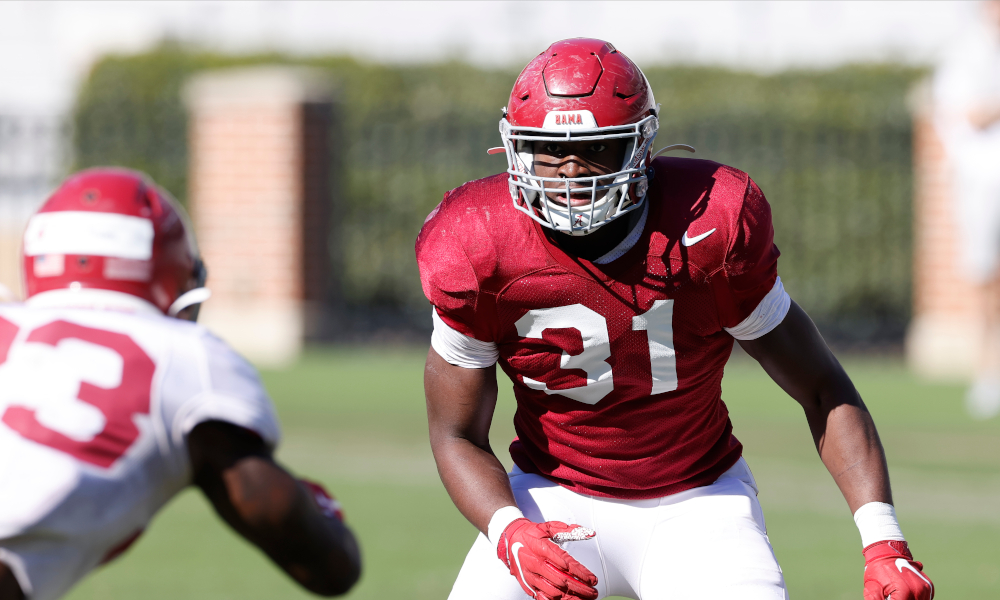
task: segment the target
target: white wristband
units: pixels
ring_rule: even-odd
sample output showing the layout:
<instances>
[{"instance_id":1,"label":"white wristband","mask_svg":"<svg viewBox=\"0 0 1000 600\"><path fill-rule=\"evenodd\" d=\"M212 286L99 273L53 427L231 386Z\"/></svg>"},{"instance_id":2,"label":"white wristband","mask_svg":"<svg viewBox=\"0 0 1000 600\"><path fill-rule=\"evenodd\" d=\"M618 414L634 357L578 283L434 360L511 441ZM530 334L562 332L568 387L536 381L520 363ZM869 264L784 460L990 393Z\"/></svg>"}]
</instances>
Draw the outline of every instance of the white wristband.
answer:
<instances>
[{"instance_id":1,"label":"white wristband","mask_svg":"<svg viewBox=\"0 0 1000 600\"><path fill-rule=\"evenodd\" d=\"M877 542L887 540L905 541L898 523L893 505L880 502L870 502L859 508L854 514L854 519L861 535L863 548Z\"/></svg>"},{"instance_id":2,"label":"white wristband","mask_svg":"<svg viewBox=\"0 0 1000 600\"><path fill-rule=\"evenodd\" d=\"M507 506L497 510L493 515L488 526L487 535L495 550L499 542L501 536L509 524L513 521L524 517L523 513L515 506Z\"/></svg>"}]
</instances>

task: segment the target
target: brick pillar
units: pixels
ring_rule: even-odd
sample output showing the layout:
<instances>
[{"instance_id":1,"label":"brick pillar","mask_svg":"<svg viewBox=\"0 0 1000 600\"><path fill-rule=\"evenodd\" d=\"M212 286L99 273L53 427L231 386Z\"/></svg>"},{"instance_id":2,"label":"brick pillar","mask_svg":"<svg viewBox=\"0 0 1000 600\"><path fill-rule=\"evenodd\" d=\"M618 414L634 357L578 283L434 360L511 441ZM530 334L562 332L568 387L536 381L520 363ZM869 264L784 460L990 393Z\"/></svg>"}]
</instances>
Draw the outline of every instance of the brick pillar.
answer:
<instances>
[{"instance_id":1,"label":"brick pillar","mask_svg":"<svg viewBox=\"0 0 1000 600\"><path fill-rule=\"evenodd\" d=\"M307 307L321 305L329 296L330 263L328 245L330 230L330 129L332 116L329 90L321 76L313 71L282 67L259 67L210 72L194 77L185 88L185 99L189 112L189 197L195 230L209 273L207 285L214 294L202 309L200 321L257 364L283 365L298 356L305 333Z\"/></svg>"},{"instance_id":2,"label":"brick pillar","mask_svg":"<svg viewBox=\"0 0 1000 600\"><path fill-rule=\"evenodd\" d=\"M957 232L952 201L953 195L949 161L933 123L929 86L926 82L913 93L914 142L914 277L914 311L906 342L907 360L913 370L919 374L930 377L969 376L974 370L978 355L980 323L977 310L978 300L976 287L960 275L958 267Z\"/></svg>"}]
</instances>

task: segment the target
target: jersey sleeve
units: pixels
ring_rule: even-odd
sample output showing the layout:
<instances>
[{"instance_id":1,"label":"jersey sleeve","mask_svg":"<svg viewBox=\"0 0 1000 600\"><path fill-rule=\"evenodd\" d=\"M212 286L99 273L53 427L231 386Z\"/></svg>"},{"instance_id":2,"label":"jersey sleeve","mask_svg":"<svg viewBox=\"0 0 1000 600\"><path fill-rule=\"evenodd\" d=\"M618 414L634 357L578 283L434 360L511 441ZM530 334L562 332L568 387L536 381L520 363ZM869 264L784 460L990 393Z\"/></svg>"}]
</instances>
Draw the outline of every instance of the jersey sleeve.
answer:
<instances>
[{"instance_id":1,"label":"jersey sleeve","mask_svg":"<svg viewBox=\"0 0 1000 600\"><path fill-rule=\"evenodd\" d=\"M453 365L465 368L487 368L495 364L500 356L497 345L492 342L484 342L462 333L451 327L441 319L436 309L432 308L433 331L431 338L431 346L445 361Z\"/></svg>"},{"instance_id":2,"label":"jersey sleeve","mask_svg":"<svg viewBox=\"0 0 1000 600\"><path fill-rule=\"evenodd\" d=\"M208 421L223 421L252 431L258 435L273 449L280 439L280 429L273 405L254 367L221 340L200 327L199 334L187 340L179 350L186 355L174 358L163 384L166 397L186 396L179 401L171 419L172 435L175 443L181 443L198 424Z\"/></svg>"},{"instance_id":3,"label":"jersey sleeve","mask_svg":"<svg viewBox=\"0 0 1000 600\"><path fill-rule=\"evenodd\" d=\"M446 210L449 198L447 194L445 200L428 218L417 239L415 248L423 292L435 309L437 315L449 328L482 342L494 342L495 335L488 319L482 314L488 301L480 292L480 283L473 265L458 236L463 223Z\"/></svg>"},{"instance_id":4,"label":"jersey sleeve","mask_svg":"<svg viewBox=\"0 0 1000 600\"><path fill-rule=\"evenodd\" d=\"M768 295L779 288L772 296L787 297L777 277L777 260L780 254L773 240L774 236L770 206L756 183L748 179L741 210L732 233L725 263L724 276L716 287L716 297L722 327L728 330L749 324L748 320L760 322L759 315L754 314ZM787 304L780 315L781 319L787 311ZM765 309L773 313L770 303ZM752 337L740 337L740 339L755 339ZM750 336L758 331L749 331ZM770 324L772 329L777 323Z\"/></svg>"}]
</instances>

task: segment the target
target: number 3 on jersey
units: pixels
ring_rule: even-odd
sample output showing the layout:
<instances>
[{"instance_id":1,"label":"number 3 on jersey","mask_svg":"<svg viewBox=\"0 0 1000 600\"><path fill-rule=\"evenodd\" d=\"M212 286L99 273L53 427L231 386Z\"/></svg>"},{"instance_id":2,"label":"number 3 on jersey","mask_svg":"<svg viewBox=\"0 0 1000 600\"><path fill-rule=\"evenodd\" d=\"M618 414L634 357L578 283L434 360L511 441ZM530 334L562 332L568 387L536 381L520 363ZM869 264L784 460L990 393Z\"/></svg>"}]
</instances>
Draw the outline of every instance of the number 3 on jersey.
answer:
<instances>
[{"instance_id":1,"label":"number 3 on jersey","mask_svg":"<svg viewBox=\"0 0 1000 600\"><path fill-rule=\"evenodd\" d=\"M0 419L6 425L25 438L68 454L83 462L106 468L122 457L138 438L140 432L133 419L134 415L149 414L151 385L156 366L151 358L127 335L87 327L64 321L53 321L30 332L24 340L25 344L43 344L59 349L61 341L76 340L108 349L121 358L120 384L113 388L101 387L80 379L74 398L97 409L103 417L103 427L89 439L78 439L48 426L38 415L41 405L20 405L16 400L9 402ZM0 317L0 366L7 360L19 327ZM73 400L44 398L41 402ZM54 377L62 374L50 374Z\"/></svg>"},{"instance_id":2,"label":"number 3 on jersey","mask_svg":"<svg viewBox=\"0 0 1000 600\"><path fill-rule=\"evenodd\" d=\"M609 333L605 317L580 303L567 306L530 310L514 324L520 337L540 339L546 329L577 329L582 339L583 352L572 354L563 349L560 361L560 369L582 369L586 374L586 384L564 389L550 389L546 383L523 376L524 385L549 394L558 394L586 404L596 404L614 389L612 367L606 360L611 357ZM672 323L673 300L656 300L648 311L632 318L632 331L646 331L649 353L653 395L675 390L678 385Z\"/></svg>"}]
</instances>

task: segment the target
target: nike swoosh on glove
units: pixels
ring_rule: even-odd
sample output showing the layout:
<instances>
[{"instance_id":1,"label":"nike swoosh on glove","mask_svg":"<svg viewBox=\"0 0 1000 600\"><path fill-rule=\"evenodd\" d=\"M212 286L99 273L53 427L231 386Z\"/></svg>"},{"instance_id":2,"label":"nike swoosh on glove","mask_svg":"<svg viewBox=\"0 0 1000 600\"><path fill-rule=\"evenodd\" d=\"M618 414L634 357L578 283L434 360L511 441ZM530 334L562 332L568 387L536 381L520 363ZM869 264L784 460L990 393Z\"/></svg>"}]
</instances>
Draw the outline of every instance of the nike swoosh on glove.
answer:
<instances>
[{"instance_id":1,"label":"nike swoosh on glove","mask_svg":"<svg viewBox=\"0 0 1000 600\"><path fill-rule=\"evenodd\" d=\"M319 483L304 479L298 480L304 485L323 515L329 518L335 518L344 523L344 517L341 504Z\"/></svg>"},{"instance_id":2,"label":"nike swoosh on glove","mask_svg":"<svg viewBox=\"0 0 1000 600\"><path fill-rule=\"evenodd\" d=\"M538 600L595 600L599 594L595 587L598 581L595 575L551 540L558 533L568 533L580 527L555 521L536 523L524 518L513 520L505 529L497 545L498 558L505 564L527 594Z\"/></svg>"},{"instance_id":3,"label":"nike swoosh on glove","mask_svg":"<svg viewBox=\"0 0 1000 600\"><path fill-rule=\"evenodd\" d=\"M866 562L864 581L864 600L929 600L934 597L934 584L924 572L922 563L915 561L905 541L880 541L865 548L863 552Z\"/></svg>"}]
</instances>

